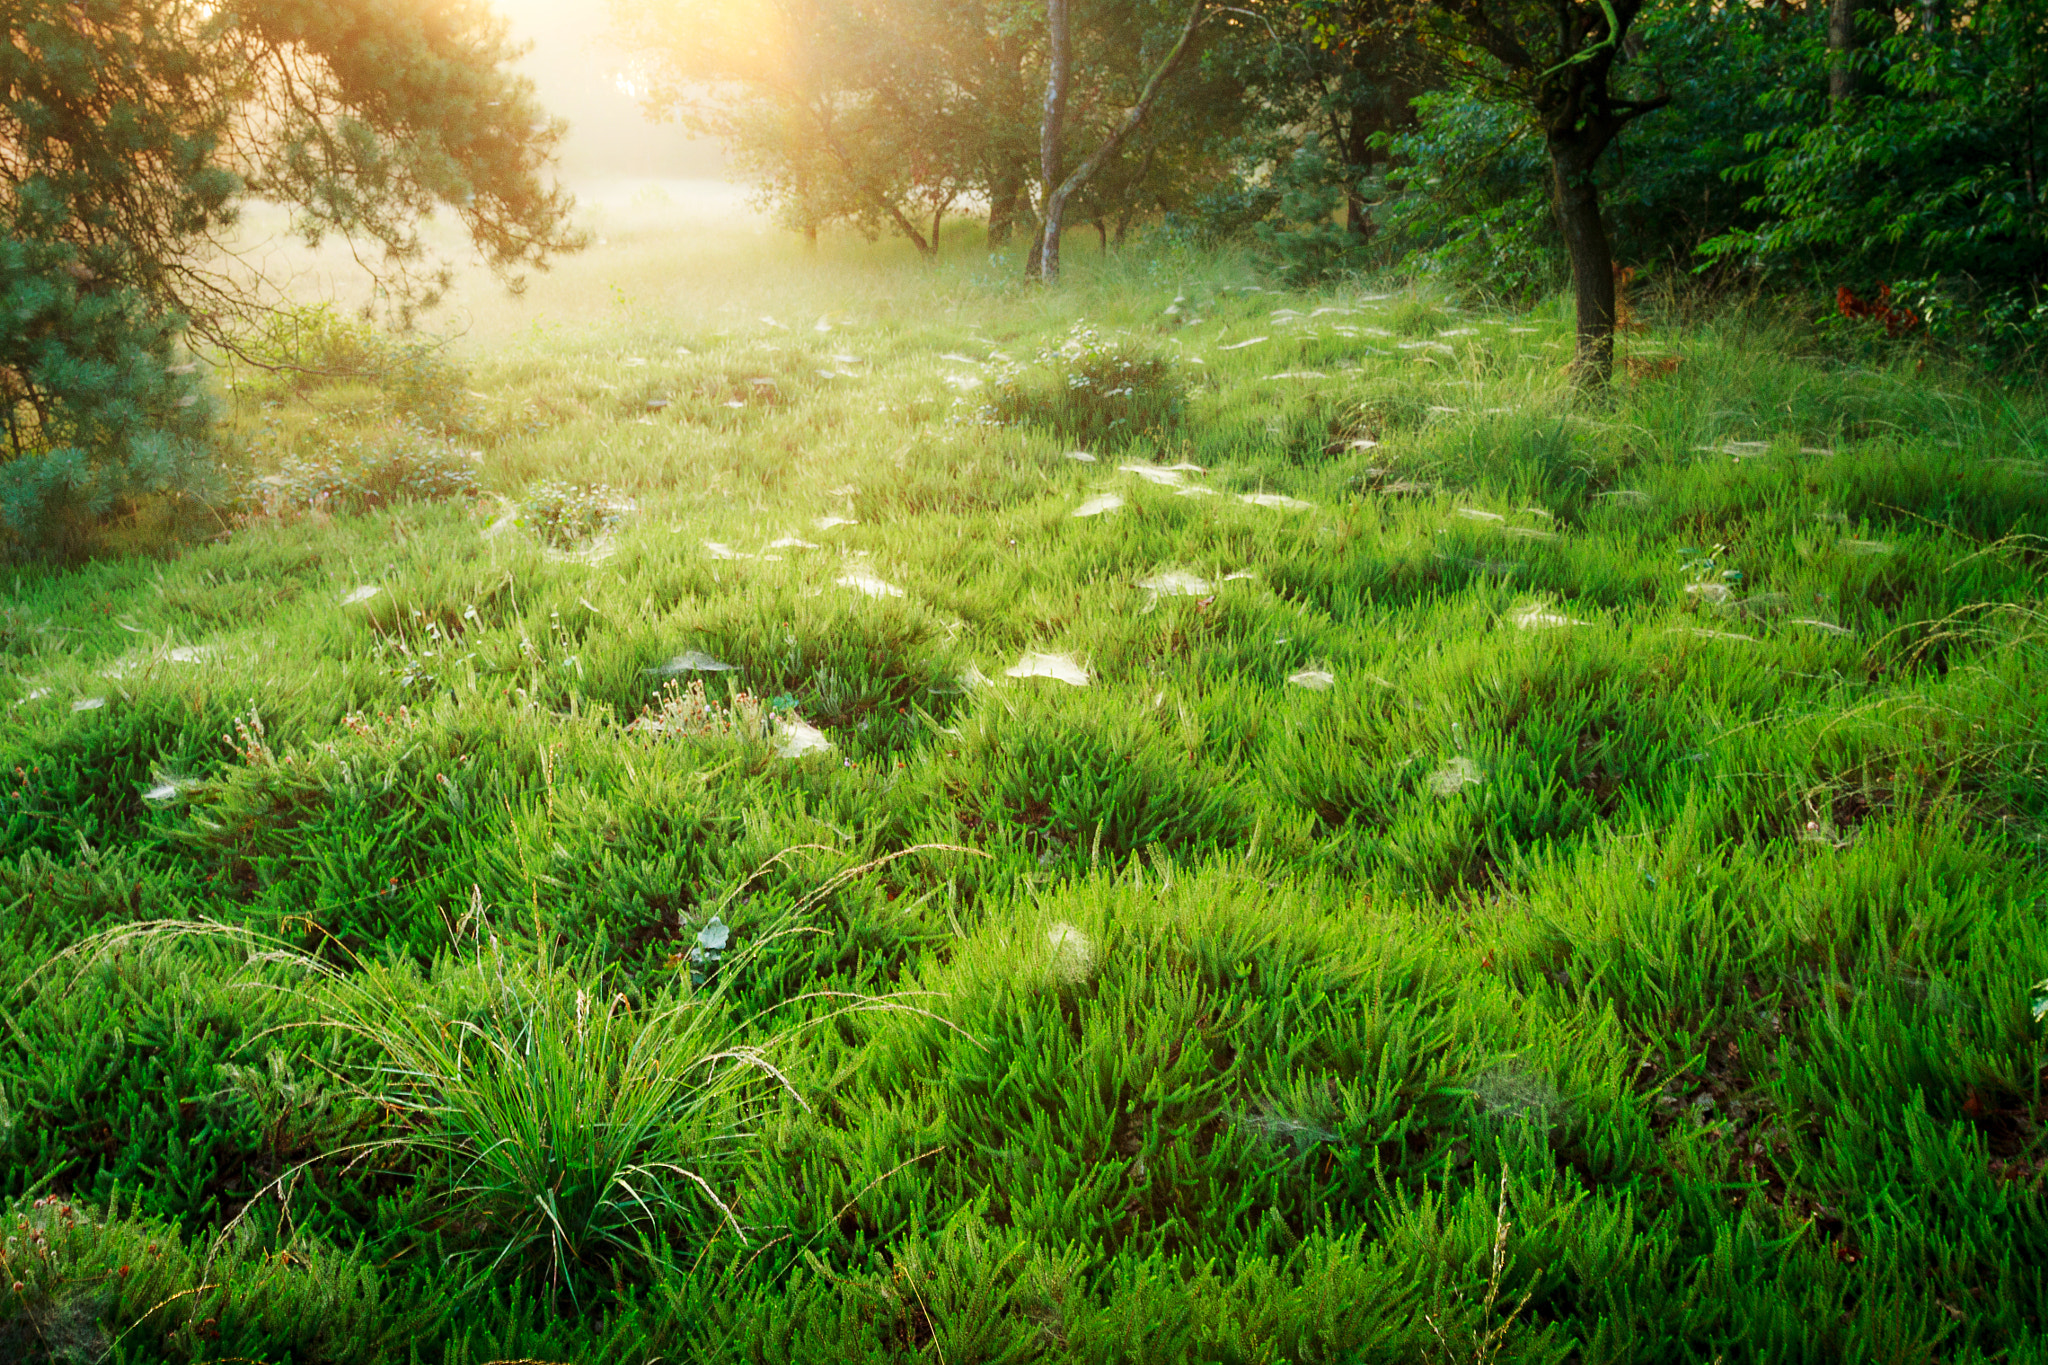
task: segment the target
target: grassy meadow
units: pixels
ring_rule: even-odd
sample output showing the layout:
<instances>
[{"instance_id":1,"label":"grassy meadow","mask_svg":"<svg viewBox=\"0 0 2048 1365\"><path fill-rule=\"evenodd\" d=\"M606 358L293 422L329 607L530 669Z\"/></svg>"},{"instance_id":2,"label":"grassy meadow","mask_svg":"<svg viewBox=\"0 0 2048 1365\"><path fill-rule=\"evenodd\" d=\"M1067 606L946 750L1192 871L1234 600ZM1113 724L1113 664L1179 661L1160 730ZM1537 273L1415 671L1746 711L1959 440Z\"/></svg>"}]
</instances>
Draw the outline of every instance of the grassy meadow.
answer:
<instances>
[{"instance_id":1,"label":"grassy meadow","mask_svg":"<svg viewBox=\"0 0 2048 1365\"><path fill-rule=\"evenodd\" d=\"M1611 394L1573 397L1565 305L1518 312L1395 284L1283 292L1235 255L1071 249L1067 284L1037 291L962 235L935 268L888 244L797 244L642 203L605 210L598 245L510 301L466 281L459 340L413 350L323 312L301 317L342 378L219 371L219 405L255 477L241 514L196 548L10 571L0 619L0 1359L41 1361L768 1362L2048 1361L2048 1040L2036 1001L2046 994L2048 403L1907 352L1862 354L1740 310L1686 319L1644 296Z\"/></svg>"}]
</instances>

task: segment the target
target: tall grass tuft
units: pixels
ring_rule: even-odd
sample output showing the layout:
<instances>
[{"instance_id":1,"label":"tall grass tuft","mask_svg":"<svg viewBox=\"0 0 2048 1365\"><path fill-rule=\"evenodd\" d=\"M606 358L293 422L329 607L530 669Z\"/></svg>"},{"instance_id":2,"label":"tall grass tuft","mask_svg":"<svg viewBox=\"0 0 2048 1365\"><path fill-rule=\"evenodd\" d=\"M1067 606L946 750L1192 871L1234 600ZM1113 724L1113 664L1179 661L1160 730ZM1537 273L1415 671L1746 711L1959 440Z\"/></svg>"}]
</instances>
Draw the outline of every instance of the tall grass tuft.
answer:
<instances>
[{"instance_id":1,"label":"tall grass tuft","mask_svg":"<svg viewBox=\"0 0 2048 1365\"><path fill-rule=\"evenodd\" d=\"M564 958L510 944L483 919L480 897L460 926L468 946L440 956L428 971L360 961L341 968L272 937L214 923L147 922L89 939L70 954L93 960L181 939L226 940L247 949L252 985L311 1001L301 1017L258 1036L299 1028L338 1033L361 1043L333 1066L343 1087L380 1107L384 1121L378 1134L296 1165L265 1187L228 1225L231 1232L269 1193L285 1194L303 1166L340 1157L350 1167L369 1161L418 1179L438 1212L438 1237L474 1288L513 1273L571 1304L586 1304L593 1292L667 1275L721 1234L748 1240L721 1188L730 1188L760 1108L789 1089L765 1042L739 1043L718 989L693 994L685 977L663 990L609 989L603 965L590 955Z\"/></svg>"},{"instance_id":2,"label":"tall grass tuft","mask_svg":"<svg viewBox=\"0 0 2048 1365\"><path fill-rule=\"evenodd\" d=\"M780 1076L759 1046L734 1046L717 1002L680 996L635 1000L620 992L593 995L595 964L519 958L491 935L464 960L441 964L431 993L407 972L376 967L345 973L324 969L329 1014L320 1022L367 1039L378 1058L360 1082L409 1132L392 1140L422 1159L444 1185L448 1226L456 1240L478 1244L467 1255L486 1276L507 1265L538 1272L549 1287L576 1300L592 1286L674 1269L673 1256L727 1230L745 1237L719 1193L740 1155L750 1108Z\"/></svg>"}]
</instances>

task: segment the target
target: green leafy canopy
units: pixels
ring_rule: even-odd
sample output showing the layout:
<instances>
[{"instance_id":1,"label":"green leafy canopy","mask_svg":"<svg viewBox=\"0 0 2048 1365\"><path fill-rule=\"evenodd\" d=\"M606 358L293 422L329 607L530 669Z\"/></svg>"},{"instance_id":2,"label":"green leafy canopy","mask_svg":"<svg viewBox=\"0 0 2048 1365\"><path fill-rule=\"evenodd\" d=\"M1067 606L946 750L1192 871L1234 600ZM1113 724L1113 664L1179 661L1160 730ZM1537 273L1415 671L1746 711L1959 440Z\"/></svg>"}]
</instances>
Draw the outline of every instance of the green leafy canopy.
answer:
<instances>
[{"instance_id":1,"label":"green leafy canopy","mask_svg":"<svg viewBox=\"0 0 2048 1365\"><path fill-rule=\"evenodd\" d=\"M254 197L290 208L296 233L311 244L341 233L376 277L378 296L401 323L438 298L449 277L422 241L420 220L441 207L455 213L485 260L516 286L519 273L577 245L569 197L543 175L562 130L507 65L515 55L501 21L479 0L13 0L0 53L0 388L11 447L0 454L0 531L16 552L46 536L59 508L97 518L126 498L170 490L203 491L205 411L195 387L169 361L185 332L228 351L284 294L259 261L235 255L240 208Z\"/></svg>"}]
</instances>

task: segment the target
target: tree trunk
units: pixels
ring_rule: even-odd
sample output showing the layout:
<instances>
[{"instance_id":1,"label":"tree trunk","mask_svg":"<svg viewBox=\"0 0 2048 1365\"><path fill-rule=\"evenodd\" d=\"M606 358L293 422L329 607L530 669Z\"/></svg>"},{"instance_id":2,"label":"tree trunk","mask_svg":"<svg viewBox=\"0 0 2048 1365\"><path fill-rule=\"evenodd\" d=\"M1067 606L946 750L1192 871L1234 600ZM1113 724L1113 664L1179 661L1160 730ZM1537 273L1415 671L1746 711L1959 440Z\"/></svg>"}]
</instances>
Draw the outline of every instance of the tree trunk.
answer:
<instances>
[{"instance_id":1,"label":"tree trunk","mask_svg":"<svg viewBox=\"0 0 2048 1365\"><path fill-rule=\"evenodd\" d=\"M1839 117L1847 113L1859 90L1859 81L1854 62L1859 40L1857 16L1858 0L1830 0L1828 14L1827 45L1829 56L1829 96L1831 113Z\"/></svg>"},{"instance_id":2,"label":"tree trunk","mask_svg":"<svg viewBox=\"0 0 2048 1365\"><path fill-rule=\"evenodd\" d=\"M1552 173L1554 207L1570 260L1576 304L1576 344L1571 369L1575 382L1587 387L1603 386L1613 374L1616 292L1612 248L1603 224L1594 169L1602 153L1631 121L1671 103L1669 88L1647 99L1617 98L1608 87L1613 67L1626 51L1628 30L1645 0L1599 0L1599 13L1568 0L1558 7L1566 23L1555 54L1564 60L1547 67L1512 34L1494 25L1483 8L1476 7L1461 21L1460 31L1502 63L1531 81L1530 106L1543 130Z\"/></svg>"},{"instance_id":3,"label":"tree trunk","mask_svg":"<svg viewBox=\"0 0 2048 1365\"><path fill-rule=\"evenodd\" d=\"M1606 138L1593 139L1585 130L1573 129L1547 138L1558 214L1568 250L1576 304L1576 344L1572 368L1573 378L1582 385L1597 386L1605 384L1612 374L1616 312L1612 249L1601 218L1598 190L1592 172Z\"/></svg>"},{"instance_id":4,"label":"tree trunk","mask_svg":"<svg viewBox=\"0 0 2048 1365\"><path fill-rule=\"evenodd\" d=\"M1162 63L1149 78L1137 104L1130 108L1096 151L1047 195L1039 256L1039 279L1049 284L1058 282L1059 242L1066 203L1116 153L1143 122L1167 81L1189 52L1210 0L1194 0L1179 38ZM1064 13L1065 0L1049 0L1050 4ZM1049 87L1047 115L1050 128L1052 101Z\"/></svg>"},{"instance_id":5,"label":"tree trunk","mask_svg":"<svg viewBox=\"0 0 2048 1365\"><path fill-rule=\"evenodd\" d=\"M1353 186L1347 186L1345 192L1346 217L1345 226L1347 233L1362 243L1370 239L1375 229L1362 194Z\"/></svg>"},{"instance_id":6,"label":"tree trunk","mask_svg":"<svg viewBox=\"0 0 2048 1365\"><path fill-rule=\"evenodd\" d=\"M1039 236L1028 264L1028 273L1045 282L1056 282L1059 270L1060 214L1064 201L1054 202L1063 176L1064 117L1071 76L1071 45L1068 0L1048 0L1049 70L1041 129L1040 172L1045 207Z\"/></svg>"},{"instance_id":7,"label":"tree trunk","mask_svg":"<svg viewBox=\"0 0 2048 1365\"><path fill-rule=\"evenodd\" d=\"M916 224L906 216L899 206L877 191L870 191L872 199L892 220L898 229L916 248L921 256L931 256L935 250L935 242L928 243Z\"/></svg>"},{"instance_id":8,"label":"tree trunk","mask_svg":"<svg viewBox=\"0 0 2048 1365\"><path fill-rule=\"evenodd\" d=\"M935 242L927 243L917 224L906 216L900 203L870 183L860 187L866 196L916 248L921 256L929 256L934 252ZM858 177L853 162L831 128L827 126L819 129L821 143L847 173L848 177L858 183Z\"/></svg>"},{"instance_id":9,"label":"tree trunk","mask_svg":"<svg viewBox=\"0 0 2048 1365\"><path fill-rule=\"evenodd\" d=\"M1119 210L1115 219L1114 241L1119 251L1125 245L1130 227L1140 211L1141 203L1139 196L1149 178L1158 154L1158 148L1156 144L1148 148L1134 181L1132 193Z\"/></svg>"},{"instance_id":10,"label":"tree trunk","mask_svg":"<svg viewBox=\"0 0 2048 1365\"><path fill-rule=\"evenodd\" d=\"M1369 117L1364 109L1353 109L1343 143L1343 149L1348 179L1345 187L1347 232L1362 243L1374 234L1374 225L1357 182L1371 165L1374 155L1370 140L1378 119Z\"/></svg>"},{"instance_id":11,"label":"tree trunk","mask_svg":"<svg viewBox=\"0 0 2048 1365\"><path fill-rule=\"evenodd\" d=\"M1123 248L1127 242L1129 230L1136 218L1141 206L1134 197L1125 207L1120 214L1115 225L1114 242L1119 249Z\"/></svg>"},{"instance_id":12,"label":"tree trunk","mask_svg":"<svg viewBox=\"0 0 2048 1365\"><path fill-rule=\"evenodd\" d=\"M902 206L874 187L869 186L866 191L869 198L894 224L898 230L915 246L921 257L933 255L936 242L928 243L916 224L904 212Z\"/></svg>"},{"instance_id":13,"label":"tree trunk","mask_svg":"<svg viewBox=\"0 0 2048 1365\"><path fill-rule=\"evenodd\" d=\"M1023 193L1023 177L1015 167L1003 169L992 186L987 234L988 245L992 248L1006 244L1015 229L1018 212L1018 202Z\"/></svg>"}]
</instances>

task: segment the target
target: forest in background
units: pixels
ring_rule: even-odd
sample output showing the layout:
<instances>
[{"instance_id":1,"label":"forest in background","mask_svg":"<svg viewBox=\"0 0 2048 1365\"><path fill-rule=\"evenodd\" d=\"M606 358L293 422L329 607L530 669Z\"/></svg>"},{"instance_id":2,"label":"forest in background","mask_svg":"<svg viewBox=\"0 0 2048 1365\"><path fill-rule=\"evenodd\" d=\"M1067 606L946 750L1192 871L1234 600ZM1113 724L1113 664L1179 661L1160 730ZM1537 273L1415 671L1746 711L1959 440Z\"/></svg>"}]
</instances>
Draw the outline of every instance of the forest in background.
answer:
<instances>
[{"instance_id":1,"label":"forest in background","mask_svg":"<svg viewBox=\"0 0 2048 1365\"><path fill-rule=\"evenodd\" d=\"M2001 363L2028 363L2046 338L2042 91L2048 14L2033 0L1898 5L1657 3L1597 6L1255 0L1243 6L1205 6L1193 48L1148 119L1078 194L1072 218L1107 246L1140 231L1205 242L1254 240L1294 283L1393 268L1523 303L1567 283L1570 271L1546 145L1549 95L1600 58L1621 113L1593 172L1616 266L1679 295L1781 288L1852 320L1875 319ZM1043 4L901 0L679 6L657 0L613 0L621 42L648 110L720 139L786 225L807 234L837 223L934 250L943 217L973 202L996 249L1037 229L1053 174L1042 158L1050 43ZM1072 3L1067 168L1111 135L1188 22L1188 5ZM1561 29L1558 69L1518 72L1488 42Z\"/></svg>"},{"instance_id":2,"label":"forest in background","mask_svg":"<svg viewBox=\"0 0 2048 1365\"><path fill-rule=\"evenodd\" d=\"M836 226L938 252L947 216L972 210L1032 278L1056 279L1067 228L1091 229L1103 250L1132 239L1254 247L1276 281L1298 284L1390 273L1515 306L1568 286L1578 314L1574 368L1595 388L1612 371L1614 336L1647 290L1691 308L1772 297L1851 346L1918 344L1993 373L2036 375L2046 328L2041 78L2048 53L2044 0L1738 5L1654 0L1248 0L1248 4L1004 0L611 0L584 25L619 53L618 81L654 116L716 141L782 223L807 237ZM289 283L242 230L246 205L283 209L304 244L342 243L373 284L368 309L404 328L435 304L451 275L418 226L439 214L511 283L584 244L550 168L568 128L540 104L501 19L476 0L136 4L136 0L12 0L1 109L8 215L0 256L0 377L7 399L9 458L0 462L0 532L13 556L82 553L109 521L201 524L237 492L241 456L213 425L201 370L217 359L300 368Z\"/></svg>"}]
</instances>

